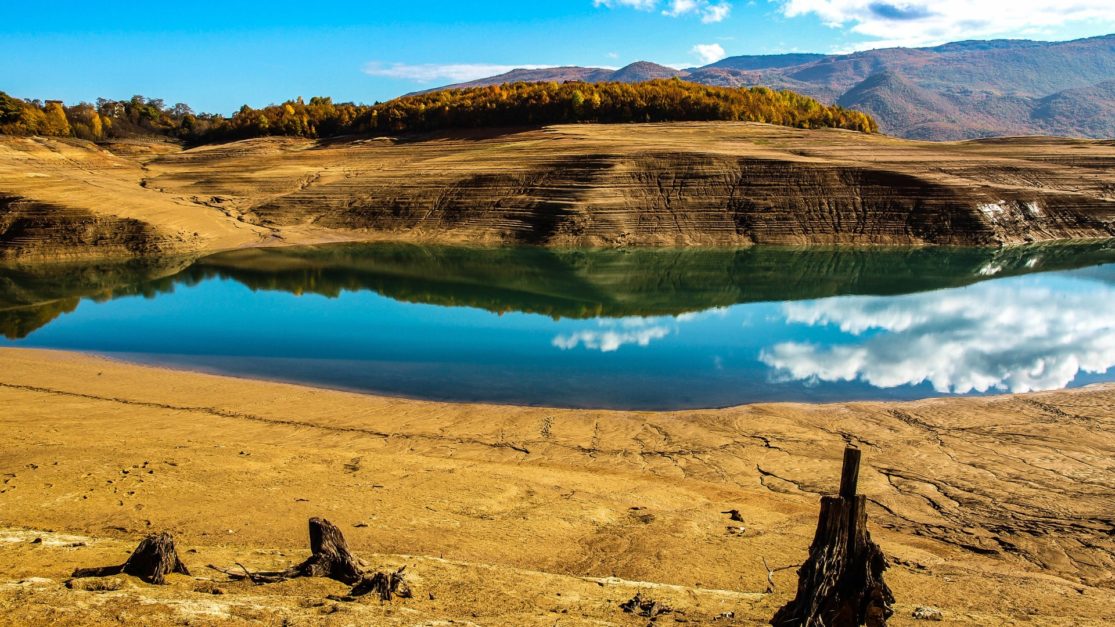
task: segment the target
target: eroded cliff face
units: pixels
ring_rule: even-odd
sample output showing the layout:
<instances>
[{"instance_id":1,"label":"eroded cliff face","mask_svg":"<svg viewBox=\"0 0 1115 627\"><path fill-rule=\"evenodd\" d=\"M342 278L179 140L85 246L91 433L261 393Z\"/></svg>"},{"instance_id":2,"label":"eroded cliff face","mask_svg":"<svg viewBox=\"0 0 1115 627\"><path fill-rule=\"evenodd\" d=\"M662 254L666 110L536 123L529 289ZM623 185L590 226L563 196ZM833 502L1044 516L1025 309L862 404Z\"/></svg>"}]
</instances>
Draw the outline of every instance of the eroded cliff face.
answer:
<instances>
[{"instance_id":1,"label":"eroded cliff face","mask_svg":"<svg viewBox=\"0 0 1115 627\"><path fill-rule=\"evenodd\" d=\"M160 151L142 150L115 154L92 143L70 139L0 137L0 260L63 260L141 257L236 246L259 239L254 227L229 220L221 211L190 199L146 187L144 161Z\"/></svg>"},{"instance_id":2,"label":"eroded cliff face","mask_svg":"<svg viewBox=\"0 0 1115 627\"><path fill-rule=\"evenodd\" d=\"M150 224L139 220L98 214L93 211L45 204L15 196L0 195L0 259L55 259L72 256L83 257L130 257L154 255L162 251L165 238Z\"/></svg>"},{"instance_id":3,"label":"eroded cliff face","mask_svg":"<svg viewBox=\"0 0 1115 627\"><path fill-rule=\"evenodd\" d=\"M0 227L0 247L7 256L48 256L80 253L142 255L163 250L213 250L270 244L379 239L556 246L737 246L754 244L951 245L999 245L1052 240L1115 237L1115 147L1109 143L1035 138L947 144L918 143L845 132L800 130L749 124L692 123L653 125L567 126L504 134L318 142L286 138L259 139L174 153L120 156L70 141L61 160L53 158L57 145L45 157L24 146L0 154Z\"/></svg>"},{"instance_id":4,"label":"eroded cliff face","mask_svg":"<svg viewBox=\"0 0 1115 627\"><path fill-rule=\"evenodd\" d=\"M316 185L275 197L253 208L248 219L274 228L310 224L331 229L371 231L430 238L564 246L810 244L913 245L992 245L1063 239L1115 237L1115 202L1037 189L998 189L987 186L953 185L905 173L852 166L724 155L673 152L628 155L595 154L560 158L523 169L463 175L448 181L438 173L415 172L407 179L372 175Z\"/></svg>"}]
</instances>

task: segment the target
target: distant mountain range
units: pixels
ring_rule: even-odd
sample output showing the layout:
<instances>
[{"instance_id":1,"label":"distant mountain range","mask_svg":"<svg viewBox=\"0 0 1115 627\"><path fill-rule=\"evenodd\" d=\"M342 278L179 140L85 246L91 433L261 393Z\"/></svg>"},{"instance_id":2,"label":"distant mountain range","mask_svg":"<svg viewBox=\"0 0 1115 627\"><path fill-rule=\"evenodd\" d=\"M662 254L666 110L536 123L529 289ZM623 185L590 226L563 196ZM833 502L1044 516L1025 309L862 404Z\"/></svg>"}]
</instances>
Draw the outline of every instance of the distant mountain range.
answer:
<instances>
[{"instance_id":1,"label":"distant mountain range","mask_svg":"<svg viewBox=\"0 0 1115 627\"><path fill-rule=\"evenodd\" d=\"M450 87L480 86L518 81L613 81L634 82L673 77L722 87L762 85L793 90L823 101L868 112L877 118L884 133L917 139L948 140L1007 135L1055 135L1100 138L1115 138L1115 34L1064 42L1043 42L1024 40L963 41L927 48L890 48L839 55L807 54L802 53L729 57L709 65L681 70L643 61L616 70L573 66L527 70L523 69Z\"/></svg>"}]
</instances>

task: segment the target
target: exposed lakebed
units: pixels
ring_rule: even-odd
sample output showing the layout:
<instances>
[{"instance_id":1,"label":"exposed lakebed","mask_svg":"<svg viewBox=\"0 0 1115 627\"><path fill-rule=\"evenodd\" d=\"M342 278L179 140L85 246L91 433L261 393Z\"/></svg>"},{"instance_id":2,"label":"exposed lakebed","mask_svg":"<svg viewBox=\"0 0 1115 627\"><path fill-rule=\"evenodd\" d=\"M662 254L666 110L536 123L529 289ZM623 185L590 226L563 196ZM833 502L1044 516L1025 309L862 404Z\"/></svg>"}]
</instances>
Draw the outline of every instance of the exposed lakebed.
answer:
<instances>
[{"instance_id":1,"label":"exposed lakebed","mask_svg":"<svg viewBox=\"0 0 1115 627\"><path fill-rule=\"evenodd\" d=\"M1115 244L1097 243L992 249L806 249L758 247L735 250L571 250L441 247L377 244L242 250L198 259L104 264L0 267L0 344L88 351L140 362L427 399L585 407L651 409L714 407L761 401L834 401L1057 389L1115 378Z\"/></svg>"}]
</instances>

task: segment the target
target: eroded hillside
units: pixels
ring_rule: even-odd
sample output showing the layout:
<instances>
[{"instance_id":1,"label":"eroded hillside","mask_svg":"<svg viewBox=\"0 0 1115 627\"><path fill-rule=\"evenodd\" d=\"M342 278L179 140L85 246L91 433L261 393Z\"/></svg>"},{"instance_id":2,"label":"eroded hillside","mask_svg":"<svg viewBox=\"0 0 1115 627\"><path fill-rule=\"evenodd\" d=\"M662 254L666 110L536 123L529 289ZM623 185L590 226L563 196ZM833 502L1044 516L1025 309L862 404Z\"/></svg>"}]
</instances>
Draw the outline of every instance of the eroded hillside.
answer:
<instances>
[{"instance_id":1,"label":"eroded hillside","mask_svg":"<svg viewBox=\"0 0 1115 627\"><path fill-rule=\"evenodd\" d=\"M1032 138L944 144L921 143L840 131L810 131L741 123L677 123L654 125L570 125L518 132L441 135L395 140L318 141L268 138L166 153L46 139L0 138L0 257L126 256L171 251L204 251L273 244L377 239L559 246L737 246L755 244L988 245L1115 236L1115 145L1105 142Z\"/></svg>"}]
</instances>

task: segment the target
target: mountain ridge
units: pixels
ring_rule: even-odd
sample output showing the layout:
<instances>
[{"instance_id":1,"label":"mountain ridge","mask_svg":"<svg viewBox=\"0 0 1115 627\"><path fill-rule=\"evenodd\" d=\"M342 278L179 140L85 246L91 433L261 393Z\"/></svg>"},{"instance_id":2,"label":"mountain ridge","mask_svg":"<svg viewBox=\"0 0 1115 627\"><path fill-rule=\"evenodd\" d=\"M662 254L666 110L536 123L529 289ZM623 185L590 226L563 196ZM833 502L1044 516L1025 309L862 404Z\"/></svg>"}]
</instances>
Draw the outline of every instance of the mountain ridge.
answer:
<instances>
[{"instance_id":1,"label":"mountain ridge","mask_svg":"<svg viewBox=\"0 0 1115 627\"><path fill-rule=\"evenodd\" d=\"M842 54L795 53L732 56L704 66L680 70L642 60L617 69L570 66L511 72L429 90L480 86L519 81L610 81L633 82L672 77L714 86L739 87L762 85L780 89L789 89L825 102L861 110L878 118L883 132L911 139L957 140L1016 135L1055 135L1090 138L1115 138L1115 109L1103 84L1115 80L1115 34L1058 42L1007 39L958 41L926 48L885 48Z\"/></svg>"}]
</instances>

